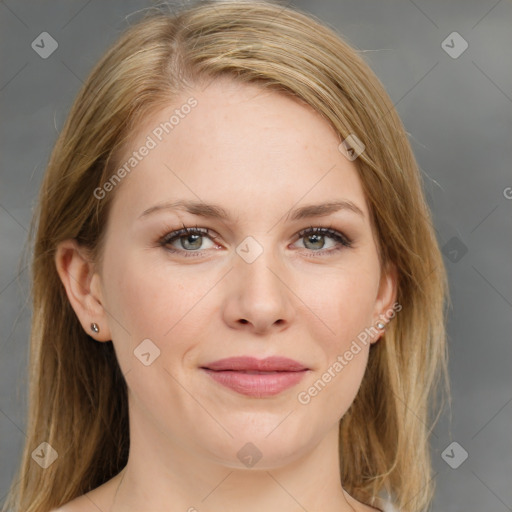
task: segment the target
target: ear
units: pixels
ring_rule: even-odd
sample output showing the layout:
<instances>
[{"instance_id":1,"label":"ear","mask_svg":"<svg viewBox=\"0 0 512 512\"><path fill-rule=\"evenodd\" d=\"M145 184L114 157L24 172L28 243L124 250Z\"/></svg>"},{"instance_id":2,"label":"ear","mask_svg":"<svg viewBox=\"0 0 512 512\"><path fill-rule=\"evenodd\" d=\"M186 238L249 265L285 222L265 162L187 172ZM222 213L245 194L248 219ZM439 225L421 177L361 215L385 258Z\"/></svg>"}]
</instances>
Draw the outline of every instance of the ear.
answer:
<instances>
[{"instance_id":1,"label":"ear","mask_svg":"<svg viewBox=\"0 0 512 512\"><path fill-rule=\"evenodd\" d=\"M85 332L99 341L111 341L111 336L108 324L106 311L103 306L104 302L101 294L100 277L95 271L85 248L79 246L76 240L68 239L58 245L55 256L55 262L57 271L64 286L69 300ZM99 327L99 333L94 332L91 328L91 323L96 323Z\"/></svg>"},{"instance_id":2,"label":"ear","mask_svg":"<svg viewBox=\"0 0 512 512\"><path fill-rule=\"evenodd\" d=\"M396 314L396 312L402 309L401 305L396 305L396 300L398 285L398 273L396 267L393 263L389 263L382 272L374 310L374 320L372 324L381 334L372 339L371 343L377 342L384 333L386 326ZM384 324L384 328L380 329L376 326L379 322Z\"/></svg>"}]
</instances>

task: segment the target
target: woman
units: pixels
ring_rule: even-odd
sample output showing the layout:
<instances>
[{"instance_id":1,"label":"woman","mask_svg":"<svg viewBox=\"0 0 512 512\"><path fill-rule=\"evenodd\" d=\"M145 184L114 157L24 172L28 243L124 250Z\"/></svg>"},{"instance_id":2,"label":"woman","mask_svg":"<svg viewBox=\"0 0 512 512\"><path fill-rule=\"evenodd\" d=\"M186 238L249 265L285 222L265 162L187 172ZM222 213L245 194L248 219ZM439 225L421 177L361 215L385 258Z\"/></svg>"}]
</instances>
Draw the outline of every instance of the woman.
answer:
<instances>
[{"instance_id":1,"label":"woman","mask_svg":"<svg viewBox=\"0 0 512 512\"><path fill-rule=\"evenodd\" d=\"M379 81L357 54L330 29L298 11L263 2L214 2L186 8L176 15L156 12L128 29L94 68L78 96L51 155L34 219L33 314L28 432L22 463L8 506L28 512L171 510L205 511L314 510L330 511L425 510L432 498L428 436L433 423L435 385L446 373L445 336L446 276L414 157L398 115Z\"/></svg>"}]
</instances>

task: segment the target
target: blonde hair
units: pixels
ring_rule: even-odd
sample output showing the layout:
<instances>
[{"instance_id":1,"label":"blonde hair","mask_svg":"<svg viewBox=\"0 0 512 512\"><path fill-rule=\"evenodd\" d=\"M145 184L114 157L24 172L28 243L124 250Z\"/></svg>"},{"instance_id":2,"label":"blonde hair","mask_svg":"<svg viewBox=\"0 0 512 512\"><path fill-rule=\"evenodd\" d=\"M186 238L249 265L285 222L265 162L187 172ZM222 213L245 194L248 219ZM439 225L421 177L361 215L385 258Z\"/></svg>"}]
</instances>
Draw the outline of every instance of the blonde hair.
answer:
<instances>
[{"instance_id":1,"label":"blonde hair","mask_svg":"<svg viewBox=\"0 0 512 512\"><path fill-rule=\"evenodd\" d=\"M445 319L448 288L444 265L422 189L421 176L401 122L384 88L365 62L335 32L311 16L270 2L206 2L174 13L158 8L127 29L96 65L78 95L53 150L44 177L29 236L33 237L32 288L33 310L30 347L28 431L21 464L6 505L23 512L47 512L95 488L116 475L127 463L129 440L127 389L111 343L93 343L79 322L56 271L55 259L56 247L62 241L72 237L89 249L95 261L101 261L103 236L114 191L99 201L92 192L106 183L116 168L116 153L132 136L140 121L151 112L168 105L184 88L223 76L293 96L309 104L338 132L341 141L353 134L367 147L355 162L369 206L383 264L394 264L398 272L397 301L402 309L390 323L383 339L371 348L367 370L354 403L340 421L340 476L344 489L361 502L372 504L376 496L387 491L402 512L417 512L429 506L433 493L428 437L439 416L438 390L448 390ZM32 460L31 452L45 440L59 453L56 462L44 470Z\"/></svg>"}]
</instances>

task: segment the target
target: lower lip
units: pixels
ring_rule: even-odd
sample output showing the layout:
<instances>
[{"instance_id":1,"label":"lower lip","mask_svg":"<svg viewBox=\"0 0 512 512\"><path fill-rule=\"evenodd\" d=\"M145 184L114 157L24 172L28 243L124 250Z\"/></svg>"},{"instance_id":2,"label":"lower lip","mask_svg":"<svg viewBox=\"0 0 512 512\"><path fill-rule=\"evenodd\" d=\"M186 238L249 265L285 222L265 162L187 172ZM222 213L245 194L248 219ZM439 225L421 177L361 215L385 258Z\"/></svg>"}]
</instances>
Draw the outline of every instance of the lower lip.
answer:
<instances>
[{"instance_id":1,"label":"lower lip","mask_svg":"<svg viewBox=\"0 0 512 512\"><path fill-rule=\"evenodd\" d=\"M276 395L300 382L308 370L298 371L254 374L246 373L239 371L216 371L204 369L215 381L241 394L256 397L264 397Z\"/></svg>"}]
</instances>

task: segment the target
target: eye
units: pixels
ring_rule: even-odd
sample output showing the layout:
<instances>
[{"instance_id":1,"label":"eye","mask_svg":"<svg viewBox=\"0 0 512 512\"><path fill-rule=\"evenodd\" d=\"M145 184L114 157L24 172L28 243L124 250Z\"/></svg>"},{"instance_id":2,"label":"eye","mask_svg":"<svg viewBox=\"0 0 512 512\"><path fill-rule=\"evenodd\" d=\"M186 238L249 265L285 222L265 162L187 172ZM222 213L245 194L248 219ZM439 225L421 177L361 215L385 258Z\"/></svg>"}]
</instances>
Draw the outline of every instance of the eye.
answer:
<instances>
[{"instance_id":1,"label":"eye","mask_svg":"<svg viewBox=\"0 0 512 512\"><path fill-rule=\"evenodd\" d=\"M160 241L161 245L171 252L182 252L195 253L212 247L215 244L205 247L203 246L203 242L208 237L214 240L216 237L209 229L205 228L193 227L191 228L184 226L183 229L171 232L164 236Z\"/></svg>"},{"instance_id":2,"label":"eye","mask_svg":"<svg viewBox=\"0 0 512 512\"><path fill-rule=\"evenodd\" d=\"M181 253L185 256L191 256L200 255L203 250L209 249L215 247L214 241L217 237L212 231L206 228L192 227L183 226L183 228L168 233L159 240L159 244L164 247L169 251L175 253ZM313 253L324 254L329 254L344 248L352 247L352 242L347 236L340 232L329 227L311 227L301 231L297 235L299 240L304 239L303 248L308 249ZM331 245L325 248L327 239L331 239ZM210 239L210 245L205 247L204 241Z\"/></svg>"},{"instance_id":3,"label":"eye","mask_svg":"<svg viewBox=\"0 0 512 512\"><path fill-rule=\"evenodd\" d=\"M310 227L298 233L299 240L304 240L303 245L305 248L321 254L334 252L344 248L348 248L352 246L352 241L347 236L340 232L331 228L321 227ZM335 242L326 249L326 239L330 239Z\"/></svg>"}]
</instances>

